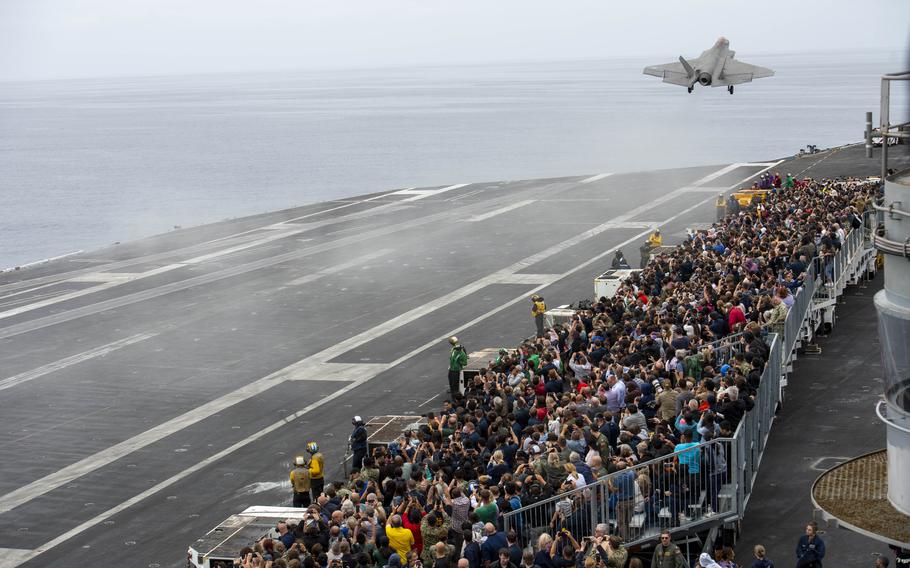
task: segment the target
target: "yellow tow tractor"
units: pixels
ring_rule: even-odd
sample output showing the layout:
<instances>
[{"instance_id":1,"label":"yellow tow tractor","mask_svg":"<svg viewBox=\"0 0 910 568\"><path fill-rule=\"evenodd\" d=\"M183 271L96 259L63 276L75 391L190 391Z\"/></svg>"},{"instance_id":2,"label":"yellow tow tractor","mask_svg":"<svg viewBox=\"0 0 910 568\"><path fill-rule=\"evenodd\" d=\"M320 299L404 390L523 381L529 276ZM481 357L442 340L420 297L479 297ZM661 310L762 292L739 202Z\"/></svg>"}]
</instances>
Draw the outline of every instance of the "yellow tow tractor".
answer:
<instances>
[{"instance_id":1,"label":"yellow tow tractor","mask_svg":"<svg viewBox=\"0 0 910 568\"><path fill-rule=\"evenodd\" d=\"M732 194L742 208L750 207L754 202L764 202L768 193L771 191L767 189L745 189L735 192Z\"/></svg>"}]
</instances>

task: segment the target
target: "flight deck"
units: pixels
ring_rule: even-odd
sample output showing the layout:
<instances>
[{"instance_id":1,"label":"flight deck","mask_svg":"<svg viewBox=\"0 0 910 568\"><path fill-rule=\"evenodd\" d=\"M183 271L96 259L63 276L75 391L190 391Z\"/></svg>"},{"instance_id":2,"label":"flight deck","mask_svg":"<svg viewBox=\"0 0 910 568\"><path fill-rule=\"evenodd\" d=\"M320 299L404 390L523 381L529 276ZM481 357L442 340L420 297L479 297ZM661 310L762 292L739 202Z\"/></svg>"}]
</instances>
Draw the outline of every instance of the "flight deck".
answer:
<instances>
[{"instance_id":1,"label":"flight deck","mask_svg":"<svg viewBox=\"0 0 910 568\"><path fill-rule=\"evenodd\" d=\"M590 298L592 278L607 269L616 248L635 259L639 245L658 226L667 244L684 239L686 228L714 222L716 196L747 186L764 171L813 178L878 175L879 161L866 159L859 144L800 158L628 173L599 172L551 179L490 182L392 190L207 225L113 246L23 270L0 273L0 447L4 456L0 481L0 566L42 566L91 563L103 553L107 562L133 566L184 566L186 545L225 518L252 505L280 505L291 501L287 473L308 440L319 441L332 480L340 473L352 416L415 415L438 409L446 395L447 337L457 334L469 351L491 345L511 347L535 331L528 296L538 292L553 306ZM904 145L890 150L893 168L910 166Z\"/></svg>"}]
</instances>

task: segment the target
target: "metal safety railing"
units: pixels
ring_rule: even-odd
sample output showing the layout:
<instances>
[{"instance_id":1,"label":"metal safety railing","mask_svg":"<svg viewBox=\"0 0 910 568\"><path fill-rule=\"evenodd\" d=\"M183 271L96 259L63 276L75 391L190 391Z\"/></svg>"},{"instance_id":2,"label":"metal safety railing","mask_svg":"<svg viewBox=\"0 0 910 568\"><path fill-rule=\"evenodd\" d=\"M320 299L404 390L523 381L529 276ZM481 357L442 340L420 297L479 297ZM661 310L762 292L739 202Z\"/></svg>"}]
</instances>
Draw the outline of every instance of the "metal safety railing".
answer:
<instances>
[{"instance_id":1,"label":"metal safety railing","mask_svg":"<svg viewBox=\"0 0 910 568\"><path fill-rule=\"evenodd\" d=\"M737 333L728 335L718 340L699 346L699 351L710 350L714 355L714 359L717 365L721 365L732 360L736 354L741 353L744 349L743 340L744 332Z\"/></svg>"},{"instance_id":2,"label":"metal safety railing","mask_svg":"<svg viewBox=\"0 0 910 568\"><path fill-rule=\"evenodd\" d=\"M858 256L865 250L864 241L864 232L861 228L852 231L846 236L845 241L837 252L829 256L819 257L820 268L819 273L824 281L824 286L818 289L817 294L826 299L833 299L840 295L846 287L848 279L852 279L857 263Z\"/></svg>"},{"instance_id":3,"label":"metal safety railing","mask_svg":"<svg viewBox=\"0 0 910 568\"><path fill-rule=\"evenodd\" d=\"M664 528L684 528L708 520L725 519L737 516L737 488L740 477L735 469L738 463L736 443L731 437L697 445L660 458L637 464L602 478L590 485L539 501L503 515L504 530L517 530L525 542L534 542L544 531L552 535L565 528L575 535L591 535L599 524L609 526L608 531L618 533L627 545L653 539Z\"/></svg>"},{"instance_id":4,"label":"metal safety railing","mask_svg":"<svg viewBox=\"0 0 910 568\"><path fill-rule=\"evenodd\" d=\"M840 250L830 260L831 266L812 262L782 326L776 326L764 339L771 348L752 410L744 415L731 438L721 438L628 467L600 478L592 484L544 499L525 503L521 508L502 514L504 530L515 529L527 543L541 534L566 528L576 535L590 535L600 523L620 535L629 546L655 539L661 530L690 531L743 517L757 476L763 453L782 394L789 365L802 341L810 340L820 322L819 305L839 295L856 274L866 269L870 260L869 234L864 226L850 232ZM699 352L710 347L718 366L727 362L744 349L743 332L698 347ZM825 287L826 270L834 286Z\"/></svg>"},{"instance_id":5,"label":"metal safety railing","mask_svg":"<svg viewBox=\"0 0 910 568\"><path fill-rule=\"evenodd\" d=\"M783 353L788 356L798 348L800 341L804 338L803 327L812 304L817 285L817 276L814 263L809 266L803 285L795 294L794 302L790 308L783 326Z\"/></svg>"}]
</instances>

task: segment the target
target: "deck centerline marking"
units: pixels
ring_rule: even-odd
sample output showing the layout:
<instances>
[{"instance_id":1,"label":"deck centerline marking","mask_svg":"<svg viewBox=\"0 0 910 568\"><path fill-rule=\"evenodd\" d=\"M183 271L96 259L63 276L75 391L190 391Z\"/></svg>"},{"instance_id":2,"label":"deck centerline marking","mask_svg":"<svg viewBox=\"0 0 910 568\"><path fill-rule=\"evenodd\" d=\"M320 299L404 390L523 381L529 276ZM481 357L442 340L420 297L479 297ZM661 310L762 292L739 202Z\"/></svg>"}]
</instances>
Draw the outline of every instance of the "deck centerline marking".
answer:
<instances>
[{"instance_id":1,"label":"deck centerline marking","mask_svg":"<svg viewBox=\"0 0 910 568\"><path fill-rule=\"evenodd\" d=\"M351 261L334 265L311 274L298 278L287 283L286 286L295 286L310 283L325 277L342 271L351 268L394 252L392 249L381 249L353 259Z\"/></svg>"},{"instance_id":2,"label":"deck centerline marking","mask_svg":"<svg viewBox=\"0 0 910 568\"><path fill-rule=\"evenodd\" d=\"M601 180L614 174L611 173L602 173L595 175L582 180L578 183L586 184Z\"/></svg>"},{"instance_id":3,"label":"deck centerline marking","mask_svg":"<svg viewBox=\"0 0 910 568\"><path fill-rule=\"evenodd\" d=\"M411 202L431 197L468 186L468 183L461 183L448 186L435 190L430 190L403 200L403 202Z\"/></svg>"},{"instance_id":4,"label":"deck centerline marking","mask_svg":"<svg viewBox=\"0 0 910 568\"><path fill-rule=\"evenodd\" d=\"M122 339L73 355L16 375L0 380L0 390L4 390L12 387L82 362L98 357L104 356L115 351L156 336L156 333L141 333Z\"/></svg>"},{"instance_id":5,"label":"deck centerline marking","mask_svg":"<svg viewBox=\"0 0 910 568\"><path fill-rule=\"evenodd\" d=\"M469 222L477 222L482 221L531 204L537 201L533 199L528 199L511 204L488 212L483 214L477 215L467 220Z\"/></svg>"}]
</instances>

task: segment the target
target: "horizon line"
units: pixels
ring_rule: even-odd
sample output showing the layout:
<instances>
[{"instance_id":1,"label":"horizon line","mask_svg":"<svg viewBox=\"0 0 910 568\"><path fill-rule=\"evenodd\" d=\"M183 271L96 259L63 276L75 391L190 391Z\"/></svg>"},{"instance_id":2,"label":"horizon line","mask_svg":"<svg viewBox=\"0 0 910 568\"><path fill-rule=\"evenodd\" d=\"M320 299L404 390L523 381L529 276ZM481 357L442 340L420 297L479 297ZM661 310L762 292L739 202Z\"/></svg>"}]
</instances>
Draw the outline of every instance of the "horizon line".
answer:
<instances>
[{"instance_id":1,"label":"horizon line","mask_svg":"<svg viewBox=\"0 0 910 568\"><path fill-rule=\"evenodd\" d=\"M211 70L135 73L126 73L21 77L0 77L0 84L33 83L72 81L137 79L244 74L248 75L260 73L264 74L339 71L365 71L369 70L474 67L494 67L500 65L530 63L556 63L606 61L632 61L654 57L669 57L665 54L644 54L642 55L614 57L608 56L572 56L541 59L537 58L506 58L498 60L475 60L428 62L424 61L403 62L373 65L359 64L332 66L288 67L277 67L254 69L246 68ZM894 47L880 47L876 48L846 48L768 51L750 52L747 58L788 55L833 53L901 53L905 54L904 67L910 67L910 57L905 49Z\"/></svg>"}]
</instances>

